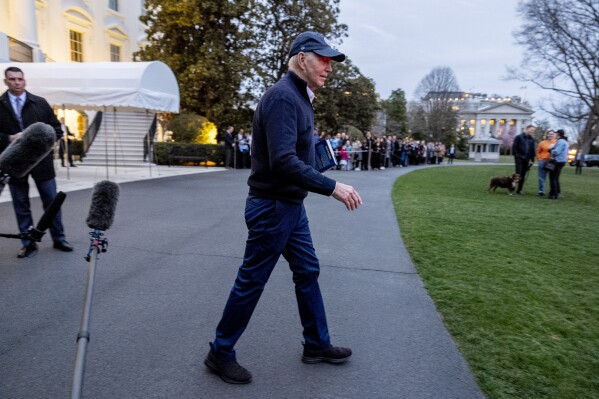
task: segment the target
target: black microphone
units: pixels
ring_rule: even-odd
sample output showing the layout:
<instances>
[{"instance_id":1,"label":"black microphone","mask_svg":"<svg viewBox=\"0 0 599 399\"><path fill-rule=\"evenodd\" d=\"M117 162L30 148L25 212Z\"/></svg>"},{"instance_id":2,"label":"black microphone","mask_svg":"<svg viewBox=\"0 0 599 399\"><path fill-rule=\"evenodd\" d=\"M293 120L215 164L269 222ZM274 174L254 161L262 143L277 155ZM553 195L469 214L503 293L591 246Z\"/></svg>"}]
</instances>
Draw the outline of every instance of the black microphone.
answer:
<instances>
[{"instance_id":1,"label":"black microphone","mask_svg":"<svg viewBox=\"0 0 599 399\"><path fill-rule=\"evenodd\" d=\"M27 238L40 243L42 237L47 229L51 226L65 199L66 195L63 191L59 191L40 219L36 227L30 227L27 234Z\"/></svg>"},{"instance_id":2,"label":"black microphone","mask_svg":"<svg viewBox=\"0 0 599 399\"><path fill-rule=\"evenodd\" d=\"M119 187L116 183L106 180L99 182L95 185L88 215L86 220L87 226L95 230L108 230L112 224L119 195Z\"/></svg>"},{"instance_id":3,"label":"black microphone","mask_svg":"<svg viewBox=\"0 0 599 399\"><path fill-rule=\"evenodd\" d=\"M29 126L23 131L21 136L7 147L0 155L0 170L1 172L15 178L20 178L26 175L43 159L52 151L56 138L56 131L49 125L41 122L37 122Z\"/></svg>"}]
</instances>

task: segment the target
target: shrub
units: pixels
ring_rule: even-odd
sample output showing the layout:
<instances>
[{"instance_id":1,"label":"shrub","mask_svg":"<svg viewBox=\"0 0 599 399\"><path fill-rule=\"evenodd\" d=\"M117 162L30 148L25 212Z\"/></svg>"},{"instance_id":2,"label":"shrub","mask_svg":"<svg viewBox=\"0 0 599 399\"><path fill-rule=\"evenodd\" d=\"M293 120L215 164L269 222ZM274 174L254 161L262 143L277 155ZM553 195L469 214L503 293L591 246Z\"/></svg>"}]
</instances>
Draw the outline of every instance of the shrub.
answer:
<instances>
[{"instance_id":1,"label":"shrub","mask_svg":"<svg viewBox=\"0 0 599 399\"><path fill-rule=\"evenodd\" d=\"M463 160L467 160L469 156L469 153L467 152L460 151L456 151L455 158L458 159Z\"/></svg>"},{"instance_id":2,"label":"shrub","mask_svg":"<svg viewBox=\"0 0 599 399\"><path fill-rule=\"evenodd\" d=\"M159 165L168 165L168 158L169 154L194 156L199 155L205 150L208 155L209 162L212 162L217 166L224 164L224 147L214 144L192 144L182 143L162 142L154 143L154 162Z\"/></svg>"},{"instance_id":3,"label":"shrub","mask_svg":"<svg viewBox=\"0 0 599 399\"><path fill-rule=\"evenodd\" d=\"M193 143L197 141L199 135L201 134L203 125L210 122L206 118L190 112L183 112L174 116L168 125L168 130L173 131L172 138L174 142L181 143Z\"/></svg>"}]
</instances>

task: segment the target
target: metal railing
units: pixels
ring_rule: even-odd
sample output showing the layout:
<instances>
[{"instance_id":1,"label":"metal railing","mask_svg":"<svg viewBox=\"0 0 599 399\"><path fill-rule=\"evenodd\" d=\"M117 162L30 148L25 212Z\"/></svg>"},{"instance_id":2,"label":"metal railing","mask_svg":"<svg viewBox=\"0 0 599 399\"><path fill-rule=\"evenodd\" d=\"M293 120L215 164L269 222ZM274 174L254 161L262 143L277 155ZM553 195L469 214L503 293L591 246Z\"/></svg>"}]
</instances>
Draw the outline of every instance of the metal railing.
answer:
<instances>
[{"instance_id":1,"label":"metal railing","mask_svg":"<svg viewBox=\"0 0 599 399\"><path fill-rule=\"evenodd\" d=\"M93 120L91 124L90 124L82 138L83 144L83 153L86 154L89 149L94 141L97 134L99 132L102 121L103 112L98 111Z\"/></svg>"},{"instance_id":2,"label":"metal railing","mask_svg":"<svg viewBox=\"0 0 599 399\"><path fill-rule=\"evenodd\" d=\"M157 128L157 118L158 114L155 113L151 124L148 131L144 137L144 162L149 155L149 160L152 164L153 160L153 153L152 149Z\"/></svg>"}]
</instances>

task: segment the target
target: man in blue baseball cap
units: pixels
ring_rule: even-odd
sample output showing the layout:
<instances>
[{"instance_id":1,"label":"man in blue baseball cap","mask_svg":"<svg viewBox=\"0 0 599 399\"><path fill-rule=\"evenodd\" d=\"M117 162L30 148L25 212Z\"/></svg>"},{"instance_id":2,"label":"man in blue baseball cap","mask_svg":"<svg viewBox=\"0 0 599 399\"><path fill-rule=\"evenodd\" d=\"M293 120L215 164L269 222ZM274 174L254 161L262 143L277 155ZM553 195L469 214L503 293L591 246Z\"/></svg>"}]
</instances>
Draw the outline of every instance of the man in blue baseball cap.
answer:
<instances>
[{"instance_id":1,"label":"man in blue baseball cap","mask_svg":"<svg viewBox=\"0 0 599 399\"><path fill-rule=\"evenodd\" d=\"M226 382L240 384L249 383L252 379L252 373L237 363L234 346L246 328L271 273L281 255L286 259L292 272L299 312L303 330L304 345L301 360L305 363L342 363L352 355L351 349L331 345L324 306L318 282L319 264L313 245L303 200L309 192L330 196L343 203L348 210L356 210L362 203L359 193L352 187L327 177L314 168L315 154L313 134L314 126L314 113L312 105L315 91L321 88L332 71L332 61L344 61L345 55L332 48L320 33L304 32L297 36L290 48L288 66L289 72L263 95L254 113L251 155L252 170L248 179L249 193L246 201L245 216L248 233L243 261L216 331L216 338L210 345L210 352L203 363Z\"/></svg>"},{"instance_id":2,"label":"man in blue baseball cap","mask_svg":"<svg viewBox=\"0 0 599 399\"><path fill-rule=\"evenodd\" d=\"M289 53L289 58L301 52L313 52L323 57L327 57L338 62L343 62L345 59L345 55L331 47L326 40L320 33L308 31L299 34L294 41L291 46Z\"/></svg>"}]
</instances>

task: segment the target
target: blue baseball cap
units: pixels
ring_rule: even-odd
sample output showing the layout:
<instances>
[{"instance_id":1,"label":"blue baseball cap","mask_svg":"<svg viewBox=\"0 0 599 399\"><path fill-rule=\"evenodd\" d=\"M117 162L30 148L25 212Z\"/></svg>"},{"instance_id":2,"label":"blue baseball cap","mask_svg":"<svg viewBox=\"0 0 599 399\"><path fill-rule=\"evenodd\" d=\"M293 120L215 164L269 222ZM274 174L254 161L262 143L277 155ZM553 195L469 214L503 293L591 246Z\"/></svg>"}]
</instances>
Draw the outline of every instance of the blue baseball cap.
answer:
<instances>
[{"instance_id":1,"label":"blue baseball cap","mask_svg":"<svg viewBox=\"0 0 599 399\"><path fill-rule=\"evenodd\" d=\"M345 55L331 47L327 42L323 35L319 33L310 31L305 31L307 32L300 33L295 39L291 46L289 53L289 58L301 52L313 52L321 56L330 58L337 62L341 62L345 60Z\"/></svg>"}]
</instances>

